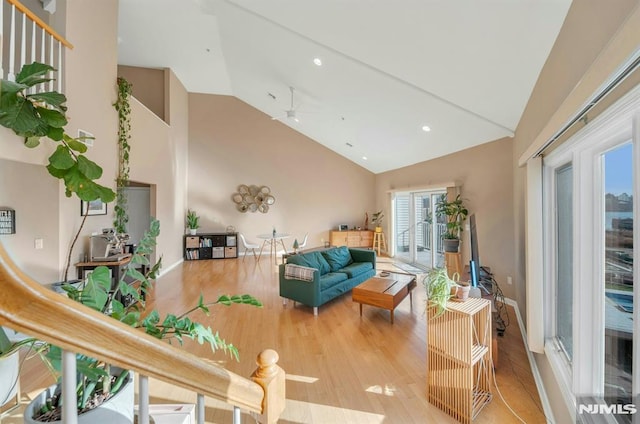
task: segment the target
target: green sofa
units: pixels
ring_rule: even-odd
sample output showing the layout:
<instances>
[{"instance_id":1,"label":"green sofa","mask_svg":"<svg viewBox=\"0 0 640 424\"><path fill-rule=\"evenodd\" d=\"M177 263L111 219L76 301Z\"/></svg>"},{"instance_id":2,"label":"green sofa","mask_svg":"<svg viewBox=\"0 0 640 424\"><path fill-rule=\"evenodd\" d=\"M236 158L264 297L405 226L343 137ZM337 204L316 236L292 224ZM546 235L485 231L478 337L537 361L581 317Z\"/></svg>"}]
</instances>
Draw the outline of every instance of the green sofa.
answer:
<instances>
[{"instance_id":1,"label":"green sofa","mask_svg":"<svg viewBox=\"0 0 640 424\"><path fill-rule=\"evenodd\" d=\"M287 298L311 307L317 316L319 306L349 291L354 287L375 275L376 271L376 256L375 251L371 250L348 248L343 246L325 250L293 255L287 258L287 264L283 264L279 265L279 277L280 295L286 305ZM301 278L295 276L302 273ZM288 263L295 266L287 267Z\"/></svg>"}]
</instances>

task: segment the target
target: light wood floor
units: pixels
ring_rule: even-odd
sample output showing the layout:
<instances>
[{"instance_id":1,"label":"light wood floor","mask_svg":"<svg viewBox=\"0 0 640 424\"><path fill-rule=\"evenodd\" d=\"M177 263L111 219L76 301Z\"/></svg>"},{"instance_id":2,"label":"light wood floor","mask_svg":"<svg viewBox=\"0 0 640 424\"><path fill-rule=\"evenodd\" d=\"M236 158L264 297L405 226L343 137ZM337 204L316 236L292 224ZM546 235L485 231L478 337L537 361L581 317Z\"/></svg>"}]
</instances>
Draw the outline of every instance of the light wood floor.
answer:
<instances>
[{"instance_id":1,"label":"light wood floor","mask_svg":"<svg viewBox=\"0 0 640 424\"><path fill-rule=\"evenodd\" d=\"M366 306L360 318L358 304L352 302L350 292L319 308L319 316L314 317L311 308L290 302L284 307L278 293L278 269L267 256L257 263L251 256L244 261L239 259L192 261L176 267L158 280L149 305L165 312L181 313L196 304L198 296L203 292L206 300L213 300L222 294L252 294L264 303L263 309L242 305L214 307L210 318L199 313L193 318L208 323L224 338L239 348L242 361L236 362L219 352L212 357L208 349L191 342L185 343L185 348L196 354L213 359L240 375L249 376L255 368L255 357L262 349L273 348L281 354L279 364L287 373L287 406L280 423L456 423L453 419L426 401L426 317L424 311L425 297L420 283L411 302L408 297L395 311L395 324L390 324L388 311ZM499 337L499 362L496 372L496 381L509 406L527 423L546 423L513 310L509 307L510 323L503 337ZM195 395L152 379L150 386L153 403L195 403ZM51 383L53 379L40 371L37 360L31 360L22 375L22 392L26 402L43 387ZM473 423L520 423L506 407L494 387L494 398ZM231 408L207 398L206 423L231 423ZM1 421L5 424L21 423L20 410ZM389 260L381 259L380 269L394 269ZM256 422L247 415L242 422Z\"/></svg>"}]
</instances>

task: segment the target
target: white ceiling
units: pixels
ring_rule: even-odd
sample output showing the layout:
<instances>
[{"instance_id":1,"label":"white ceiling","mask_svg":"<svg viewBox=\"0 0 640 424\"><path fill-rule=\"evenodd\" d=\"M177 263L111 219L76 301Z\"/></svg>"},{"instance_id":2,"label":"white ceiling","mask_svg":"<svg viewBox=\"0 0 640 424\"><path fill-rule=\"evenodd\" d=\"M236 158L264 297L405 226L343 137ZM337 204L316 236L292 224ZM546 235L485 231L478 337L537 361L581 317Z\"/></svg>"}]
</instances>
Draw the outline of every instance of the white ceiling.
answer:
<instances>
[{"instance_id":1,"label":"white ceiling","mask_svg":"<svg viewBox=\"0 0 640 424\"><path fill-rule=\"evenodd\" d=\"M171 68L190 92L232 95L266 113L264 120L282 116L282 122L376 174L431 159L513 134L536 81L570 6L571 0L163 0L120 0L119 27L119 63L124 65ZM284 117L291 101L289 87L295 87L294 104L299 122ZM321 68L312 63L315 57L323 59ZM422 125L429 125L431 132L422 131Z\"/></svg>"}]
</instances>

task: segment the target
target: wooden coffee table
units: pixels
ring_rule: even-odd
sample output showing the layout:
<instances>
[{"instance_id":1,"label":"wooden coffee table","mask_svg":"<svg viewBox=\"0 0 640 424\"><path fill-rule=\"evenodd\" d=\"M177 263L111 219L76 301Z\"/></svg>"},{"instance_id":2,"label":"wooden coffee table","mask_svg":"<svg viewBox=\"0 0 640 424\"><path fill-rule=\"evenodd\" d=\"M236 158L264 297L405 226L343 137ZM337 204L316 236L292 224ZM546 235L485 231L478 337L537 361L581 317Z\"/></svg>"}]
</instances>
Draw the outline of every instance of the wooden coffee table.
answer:
<instances>
[{"instance_id":1,"label":"wooden coffee table","mask_svg":"<svg viewBox=\"0 0 640 424\"><path fill-rule=\"evenodd\" d=\"M367 280L352 289L352 301L360 303L360 315L362 315L362 308L363 304L379 307L390 311L390 320L393 325L394 321L394 309L409 295L412 302L412 291L416 286L416 276L411 274L389 273L389 275L383 277L378 275Z\"/></svg>"}]
</instances>

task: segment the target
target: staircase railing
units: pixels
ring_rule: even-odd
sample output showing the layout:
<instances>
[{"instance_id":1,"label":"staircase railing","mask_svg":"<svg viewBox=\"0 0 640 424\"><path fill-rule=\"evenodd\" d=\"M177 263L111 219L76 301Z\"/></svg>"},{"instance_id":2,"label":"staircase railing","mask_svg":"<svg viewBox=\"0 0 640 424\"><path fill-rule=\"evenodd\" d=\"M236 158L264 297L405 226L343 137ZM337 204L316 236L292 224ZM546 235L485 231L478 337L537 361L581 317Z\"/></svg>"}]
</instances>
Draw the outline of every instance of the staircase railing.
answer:
<instances>
[{"instance_id":1,"label":"staircase railing","mask_svg":"<svg viewBox=\"0 0 640 424\"><path fill-rule=\"evenodd\" d=\"M72 44L54 30L45 22L17 0L6 0L0 6L0 38L8 38L8 52L3 51L4 42L0 39L0 76L4 79L15 80L15 72L25 64L37 61L47 64L58 70L58 75L63 76L64 61L63 57L65 48L73 49ZM49 81L49 90L56 90L62 93L62 76L56 80ZM8 27L4 28L5 14L8 18Z\"/></svg>"},{"instance_id":2,"label":"staircase railing","mask_svg":"<svg viewBox=\"0 0 640 424\"><path fill-rule=\"evenodd\" d=\"M254 373L251 380L237 375L216 364L211 363L143 333L63 296L37 283L23 273L11 260L2 245L0 245L0 286L3 292L0 298L0 324L58 346L71 355L72 360L67 362L75 363L75 353L80 353L97 359L198 393L199 409L198 422L203 423L203 396L208 396L238 407L233 416L239 418L239 409L254 412L261 423L272 423L277 421L284 408L285 398L285 373L276 363L278 357L276 352L268 350L261 353L258 358L258 368ZM140 405L148 405L145 394L141 394ZM76 371L67 371L62 374L70 373L73 379ZM75 403L72 398L70 403L75 410ZM117 349L113 348L117 339ZM140 380L146 383L146 377Z\"/></svg>"}]
</instances>

